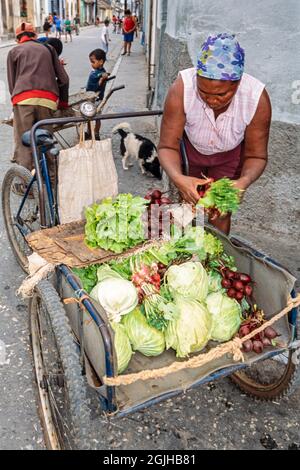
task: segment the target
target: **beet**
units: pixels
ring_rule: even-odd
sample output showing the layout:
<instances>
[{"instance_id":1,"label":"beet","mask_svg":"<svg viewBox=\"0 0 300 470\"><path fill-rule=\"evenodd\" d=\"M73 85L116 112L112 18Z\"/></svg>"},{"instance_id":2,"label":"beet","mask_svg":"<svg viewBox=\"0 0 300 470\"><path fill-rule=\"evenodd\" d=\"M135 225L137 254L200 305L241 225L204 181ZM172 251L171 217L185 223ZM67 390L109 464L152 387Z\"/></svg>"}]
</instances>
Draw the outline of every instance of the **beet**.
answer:
<instances>
[{"instance_id":1,"label":"beet","mask_svg":"<svg viewBox=\"0 0 300 470\"><path fill-rule=\"evenodd\" d=\"M262 340L262 342L264 346L265 347L272 346L271 340L265 336Z\"/></svg>"},{"instance_id":2,"label":"beet","mask_svg":"<svg viewBox=\"0 0 300 470\"><path fill-rule=\"evenodd\" d=\"M233 288L229 288L227 291L227 293L228 297L233 298L235 297L237 291Z\"/></svg>"},{"instance_id":3,"label":"beet","mask_svg":"<svg viewBox=\"0 0 300 470\"><path fill-rule=\"evenodd\" d=\"M240 291L244 291L244 286L242 282L238 280L236 280L233 282L233 286L236 290Z\"/></svg>"},{"instance_id":4,"label":"beet","mask_svg":"<svg viewBox=\"0 0 300 470\"><path fill-rule=\"evenodd\" d=\"M235 274L234 272L229 269L226 269L225 272L225 277L228 279L233 279Z\"/></svg>"},{"instance_id":5,"label":"beet","mask_svg":"<svg viewBox=\"0 0 300 470\"><path fill-rule=\"evenodd\" d=\"M226 288L224 289L228 289L233 286L232 285L232 284L230 279L229 279L223 278L225 279L222 279L221 283L222 287Z\"/></svg>"},{"instance_id":6,"label":"beet","mask_svg":"<svg viewBox=\"0 0 300 470\"><path fill-rule=\"evenodd\" d=\"M253 350L257 353L259 354L263 352L264 345L263 345L262 341L256 340L254 340L253 343Z\"/></svg>"},{"instance_id":7,"label":"beet","mask_svg":"<svg viewBox=\"0 0 300 470\"><path fill-rule=\"evenodd\" d=\"M162 192L160 190L156 189L157 190L153 190L151 193L152 199L157 200L157 199L161 199L162 195Z\"/></svg>"},{"instance_id":8,"label":"beet","mask_svg":"<svg viewBox=\"0 0 300 470\"><path fill-rule=\"evenodd\" d=\"M245 324L241 326L239 330L239 336L242 337L247 336L250 332L250 328L248 324Z\"/></svg>"},{"instance_id":9,"label":"beet","mask_svg":"<svg viewBox=\"0 0 300 470\"><path fill-rule=\"evenodd\" d=\"M271 327L267 327L264 331L264 334L267 338L272 339L276 338L278 335L276 331Z\"/></svg>"},{"instance_id":10,"label":"beet","mask_svg":"<svg viewBox=\"0 0 300 470\"><path fill-rule=\"evenodd\" d=\"M239 280L245 284L247 284L251 282L252 281L250 276L247 274L243 273L239 273Z\"/></svg>"},{"instance_id":11,"label":"beet","mask_svg":"<svg viewBox=\"0 0 300 470\"><path fill-rule=\"evenodd\" d=\"M245 352L249 352L253 350L253 343L251 339L248 340L243 343L243 348Z\"/></svg>"},{"instance_id":12,"label":"beet","mask_svg":"<svg viewBox=\"0 0 300 470\"><path fill-rule=\"evenodd\" d=\"M246 296L251 297L253 292L253 290L252 286L248 285L245 285L244 288L244 292Z\"/></svg>"},{"instance_id":13,"label":"beet","mask_svg":"<svg viewBox=\"0 0 300 470\"><path fill-rule=\"evenodd\" d=\"M237 291L235 295L235 299L238 301L241 301L242 300L244 296L243 292L239 291Z\"/></svg>"}]
</instances>

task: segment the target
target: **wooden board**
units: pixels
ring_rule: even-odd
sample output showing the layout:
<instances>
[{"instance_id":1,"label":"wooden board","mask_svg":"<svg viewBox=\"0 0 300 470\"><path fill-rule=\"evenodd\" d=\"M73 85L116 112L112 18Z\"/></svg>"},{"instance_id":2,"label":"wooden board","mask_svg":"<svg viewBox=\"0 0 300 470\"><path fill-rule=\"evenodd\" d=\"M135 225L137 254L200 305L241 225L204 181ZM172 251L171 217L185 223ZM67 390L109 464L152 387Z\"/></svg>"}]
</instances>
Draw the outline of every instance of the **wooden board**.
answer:
<instances>
[{"instance_id":1,"label":"wooden board","mask_svg":"<svg viewBox=\"0 0 300 470\"><path fill-rule=\"evenodd\" d=\"M61 225L55 227L34 232L26 236L27 241L32 250L40 255L47 261L56 265L61 264L65 264L70 267L84 267L92 264L103 263L119 257L125 257L136 252L138 250L144 251L158 242L147 242L136 247L126 251L122 255L114 253L110 251L106 251L99 248L92 249L87 246L84 241L84 231L85 221L79 221Z\"/></svg>"}]
</instances>

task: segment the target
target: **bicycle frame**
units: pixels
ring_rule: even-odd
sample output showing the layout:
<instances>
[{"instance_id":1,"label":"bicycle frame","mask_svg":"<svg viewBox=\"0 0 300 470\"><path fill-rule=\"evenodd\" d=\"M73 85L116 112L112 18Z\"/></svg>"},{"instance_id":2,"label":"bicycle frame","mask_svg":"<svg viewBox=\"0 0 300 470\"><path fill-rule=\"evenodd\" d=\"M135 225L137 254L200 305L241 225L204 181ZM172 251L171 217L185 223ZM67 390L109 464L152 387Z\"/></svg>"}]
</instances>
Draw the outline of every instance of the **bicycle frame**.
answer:
<instances>
[{"instance_id":1,"label":"bicycle frame","mask_svg":"<svg viewBox=\"0 0 300 470\"><path fill-rule=\"evenodd\" d=\"M61 124L59 125L74 123L74 124L85 123L92 121L113 120L118 119L139 117L154 116L162 115L163 111L159 110L160 111L133 112L114 114L108 114L104 115L98 114L92 118L80 117L49 119L39 121L31 128L31 144L35 169L36 171L36 178L39 196L40 218L40 224L41 228L47 228L46 221L46 216L45 197L43 189L43 181L42 168L40 164L36 140L36 132L38 128L45 126L50 126L56 124ZM45 180L47 192L49 184L51 186L49 178ZM52 206L49 201L50 209Z\"/></svg>"},{"instance_id":2,"label":"bicycle frame","mask_svg":"<svg viewBox=\"0 0 300 470\"><path fill-rule=\"evenodd\" d=\"M59 224L59 215L57 209L57 205L56 200L54 200L53 192L50 179L47 162L46 154L47 150L45 147L41 147L39 162L39 164L41 167L41 174L43 178L45 183L48 200L49 207L50 227ZM28 230L24 229L21 223L21 213L24 207L25 202L28 197L33 185L37 178L36 179L36 172L32 177L23 197L20 206L16 215L16 225L23 237L24 237L28 234Z\"/></svg>"}]
</instances>

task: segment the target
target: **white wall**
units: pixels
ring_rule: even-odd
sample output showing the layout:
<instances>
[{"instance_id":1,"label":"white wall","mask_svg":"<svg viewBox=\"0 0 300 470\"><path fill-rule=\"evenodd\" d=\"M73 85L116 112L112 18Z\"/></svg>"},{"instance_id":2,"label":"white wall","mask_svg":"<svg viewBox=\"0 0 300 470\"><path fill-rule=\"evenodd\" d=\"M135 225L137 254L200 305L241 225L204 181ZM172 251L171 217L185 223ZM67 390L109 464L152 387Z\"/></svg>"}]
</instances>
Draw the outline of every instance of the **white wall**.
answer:
<instances>
[{"instance_id":1,"label":"white wall","mask_svg":"<svg viewBox=\"0 0 300 470\"><path fill-rule=\"evenodd\" d=\"M191 59L195 63L200 46L209 33L230 32L236 33L238 39L246 54L246 63L245 70L265 83L270 94L273 106L273 119L294 123L300 123L300 94L293 89L300 80L300 56L299 52L300 32L300 0L226 0L226 3L222 0L168 0L168 13L166 33L172 37L187 41L188 48Z\"/></svg>"}]
</instances>

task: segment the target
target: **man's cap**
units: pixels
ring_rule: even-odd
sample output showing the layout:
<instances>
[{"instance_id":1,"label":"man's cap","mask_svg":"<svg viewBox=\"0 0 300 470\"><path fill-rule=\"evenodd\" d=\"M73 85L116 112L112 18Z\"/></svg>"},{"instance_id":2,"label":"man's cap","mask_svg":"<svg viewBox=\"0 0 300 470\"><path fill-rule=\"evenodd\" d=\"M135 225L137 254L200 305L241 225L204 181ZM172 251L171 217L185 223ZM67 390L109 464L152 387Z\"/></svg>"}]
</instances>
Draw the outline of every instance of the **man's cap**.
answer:
<instances>
[{"instance_id":1,"label":"man's cap","mask_svg":"<svg viewBox=\"0 0 300 470\"><path fill-rule=\"evenodd\" d=\"M33 33L36 34L36 32L34 27L31 23L25 22L23 22L16 28L15 33L16 37L17 37L25 32Z\"/></svg>"}]
</instances>

